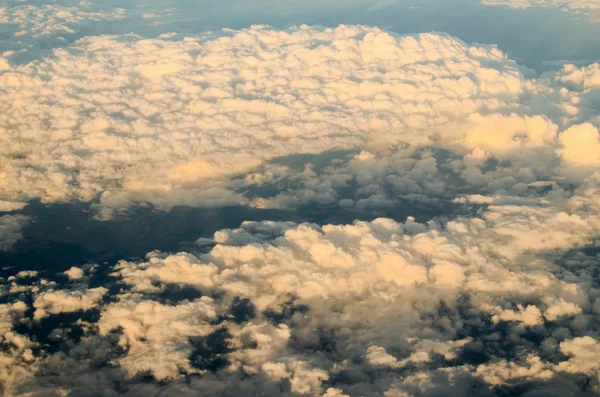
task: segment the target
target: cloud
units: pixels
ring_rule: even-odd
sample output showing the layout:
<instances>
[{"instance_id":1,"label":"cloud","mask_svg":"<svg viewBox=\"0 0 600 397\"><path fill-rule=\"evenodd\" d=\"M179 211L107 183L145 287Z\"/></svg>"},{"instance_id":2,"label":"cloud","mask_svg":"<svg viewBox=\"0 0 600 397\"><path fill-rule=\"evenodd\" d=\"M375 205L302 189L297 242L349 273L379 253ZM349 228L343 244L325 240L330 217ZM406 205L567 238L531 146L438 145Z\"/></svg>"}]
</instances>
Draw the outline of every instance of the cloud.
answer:
<instances>
[{"instance_id":1,"label":"cloud","mask_svg":"<svg viewBox=\"0 0 600 397\"><path fill-rule=\"evenodd\" d=\"M534 395L550 388L563 392L597 393L600 292L595 251L600 230L600 165L597 160L598 121L594 113L595 67L570 67L538 79L494 47L473 46L439 33L399 37L374 28L347 25L335 29L300 27L282 31L260 26L175 40L111 36L85 38L41 60L2 73L7 101L17 102L3 115L15 128L1 130L0 193L6 203L90 201L103 219L143 202L163 210L176 206L243 204L264 208L338 207L356 217L373 218L370 211L410 212L402 221L385 218L321 224L294 222L246 222L198 241L198 252L151 252L142 259L125 258L110 268L72 267L53 280L16 277L2 281L0 315L4 393L13 395L92 394L100 390L108 395L252 395L365 396L492 395L517 390ZM2 215L9 225L22 215ZM431 216L426 206L438 206L441 210Z\"/></svg>"},{"instance_id":2,"label":"cloud","mask_svg":"<svg viewBox=\"0 0 600 397\"><path fill-rule=\"evenodd\" d=\"M151 252L143 261L122 261L113 269L121 287L105 303L93 303L100 311L100 320L89 324L86 338L72 345L84 347L114 337L112 367L87 368L86 357L100 353L94 348L46 359L33 355L36 367L78 368L53 379L51 370L17 381L17 390L45 390L44 379L69 391L91 374L117 378L133 390L142 387L138 377L150 374L179 393L197 390L188 380L218 374L215 383L201 383L208 393L228 385L243 385L242 379L265 379L261 386L252 386L256 392L276 385L296 395L392 395L421 395L445 389L471 396L474 384L484 385L493 393L504 387L527 387L594 393L599 385L593 352L600 337L596 324L599 296L594 270L597 258L577 253L577 248L592 243L600 231L600 209L594 189L598 182L589 178L570 194L557 185L538 201L473 198L472 203L485 206L471 216L417 223L413 218L399 223L386 218L338 225L295 224L291 222L246 222L238 229L218 231L212 239L213 248L202 254ZM77 296L76 305L43 307L51 315L79 309L84 296L94 296L99 288L60 291L53 285L34 293L33 309L48 296L61 296L60 302L70 302ZM573 383L579 377L586 379L586 385ZM100 386L112 391L111 381ZM23 314L29 306L19 302ZM112 374L115 365L123 374ZM11 317L5 328L17 321Z\"/></svg>"},{"instance_id":3,"label":"cloud","mask_svg":"<svg viewBox=\"0 0 600 397\"><path fill-rule=\"evenodd\" d=\"M486 6L498 6L521 10L533 8L542 8L558 10L571 18L577 18L583 15L587 21L591 23L600 23L600 1L596 0L481 0L481 3Z\"/></svg>"},{"instance_id":4,"label":"cloud","mask_svg":"<svg viewBox=\"0 0 600 397\"><path fill-rule=\"evenodd\" d=\"M76 267L71 267L70 269L64 272L64 273L69 279L70 280L79 280L83 278L85 273L83 269Z\"/></svg>"},{"instance_id":5,"label":"cloud","mask_svg":"<svg viewBox=\"0 0 600 397\"><path fill-rule=\"evenodd\" d=\"M27 205L26 203L16 202L12 202L8 201L0 200L0 212L8 212L17 211L23 208Z\"/></svg>"},{"instance_id":6,"label":"cloud","mask_svg":"<svg viewBox=\"0 0 600 397\"><path fill-rule=\"evenodd\" d=\"M483 379L493 387L502 384L538 380L548 380L565 373L592 374L587 368L572 369L573 357L555 364L539 357L542 353L525 340L516 343L533 354L524 363L513 357L460 368L438 364L440 355L450 362L483 340L472 337L463 339L465 323L487 323L494 329L510 323L508 338L523 338L524 326L535 331L550 343L562 340L560 351L577 356L565 346L580 342L567 328L557 329L561 324L598 337L596 329L581 316L591 316L590 308L598 292L577 277L562 277L545 253L571 250L592 241L600 230L598 212L588 212L590 208L574 207L566 212L565 202L560 200L540 205L485 202L490 205L473 218L459 218L443 223L419 224L410 219L402 223L384 219L347 225L298 225L271 223L246 223L238 230L218 232L214 239L220 243L203 255L151 253L144 262L122 262L116 267L121 280L137 294L159 294L168 285L190 286L205 294L220 295L221 309L239 297L248 300L256 310L255 318L247 326L228 325L232 335L230 365L253 374L263 372L272 379L290 379L292 391L317 395L325 390L316 386L295 389L296 370L309 371L311 379L320 379L315 385L337 376L328 360L337 360L338 370L350 365L343 360L359 355L376 368L415 368L427 375L429 388L447 371L463 370L463 376ZM314 341L314 329L319 329L336 342L333 351L306 352ZM282 329L263 321L274 313L285 313L291 299L297 308ZM412 382L408 378L394 386L396 391L414 392ZM470 303L461 316L456 313L464 296ZM146 354L174 354L177 349ZM179 368L187 363L182 359Z\"/></svg>"},{"instance_id":7,"label":"cloud","mask_svg":"<svg viewBox=\"0 0 600 397\"><path fill-rule=\"evenodd\" d=\"M102 298L108 291L107 288L99 287L85 290L86 291L65 291L61 290L55 291L52 290L43 292L36 296L33 306L36 309L34 313L34 319L39 320L52 314L75 312L81 310L88 310L98 306Z\"/></svg>"},{"instance_id":8,"label":"cloud","mask_svg":"<svg viewBox=\"0 0 600 397\"><path fill-rule=\"evenodd\" d=\"M12 35L17 40L24 39L39 38L45 36L60 37L64 35L71 35L77 32L73 29L73 25L79 25L85 22L114 20L123 19L125 15L125 9L115 9L108 12L104 11L92 6L90 2L82 1L77 4L70 6L55 4L45 4L38 6L29 4L5 6L0 8L0 24L6 24L17 25L19 30Z\"/></svg>"},{"instance_id":9,"label":"cloud","mask_svg":"<svg viewBox=\"0 0 600 397\"><path fill-rule=\"evenodd\" d=\"M98 325L101 334L106 334L111 331L118 328L122 330L122 334L119 340L119 344L128 350L127 356L119 360L120 365L131 375L147 371L151 372L157 380L180 377L180 373L194 372L187 358L192 354L192 348L188 341L189 337L206 336L213 330L209 322L216 317L213 301L207 297L201 298L194 302L185 302L174 306L161 304L151 300L144 300L132 297L110 305L103 313Z\"/></svg>"},{"instance_id":10,"label":"cloud","mask_svg":"<svg viewBox=\"0 0 600 397\"><path fill-rule=\"evenodd\" d=\"M564 126L588 119L563 107L561 81L536 79L495 47L469 45L446 35L432 34L399 37L375 28L356 26L320 29L303 26L280 31L262 25L243 30L212 33L180 40L109 36L86 37L63 49L55 49L47 58L15 66L2 74L3 100L11 105L2 117L11 121L12 128L0 131L0 140L7 149L2 154L3 172L0 179L3 200L23 202L38 198L46 203L74 201L93 202L100 218L108 218L138 203L149 203L159 209L188 206L248 204L248 200L231 178L254 170L273 158L303 153L319 153L336 149L374 149L396 144L418 146L431 145L484 150L496 155L520 147L555 146L556 133ZM27 100L27 111L20 105ZM332 200L325 195L317 200Z\"/></svg>"},{"instance_id":11,"label":"cloud","mask_svg":"<svg viewBox=\"0 0 600 397\"><path fill-rule=\"evenodd\" d=\"M19 333L14 330L14 325L19 323L22 319L27 309L27 305L24 302L18 301L17 302L0 304L0 343L3 349L0 355L0 378L2 382L0 389L4 395L10 396L17 387L32 377L35 370L34 363L35 357L32 349L36 346L29 338Z\"/></svg>"}]
</instances>

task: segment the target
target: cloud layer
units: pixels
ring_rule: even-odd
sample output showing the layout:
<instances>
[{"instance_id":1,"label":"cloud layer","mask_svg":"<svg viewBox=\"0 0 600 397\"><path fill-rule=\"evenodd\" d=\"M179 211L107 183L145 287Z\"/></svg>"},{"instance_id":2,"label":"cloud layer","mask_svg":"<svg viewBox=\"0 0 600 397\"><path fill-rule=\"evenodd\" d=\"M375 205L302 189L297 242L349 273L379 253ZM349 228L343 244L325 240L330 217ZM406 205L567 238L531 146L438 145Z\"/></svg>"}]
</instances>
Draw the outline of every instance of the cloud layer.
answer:
<instances>
[{"instance_id":1,"label":"cloud layer","mask_svg":"<svg viewBox=\"0 0 600 397\"><path fill-rule=\"evenodd\" d=\"M91 202L102 219L144 202L159 208L240 204L263 208L341 208L359 218L379 211L416 213L400 221L385 218L323 225L289 222L248 222L198 241L197 252L152 252L142 259L124 259L112 267L81 263L62 273L5 268L0 287L0 379L4 396L92 395L323 396L438 396L547 395L593 395L600 392L600 281L597 270L600 223L600 145L597 64L579 68L571 65L538 78L494 47L474 46L440 33L398 37L375 28L344 26L331 30L301 26L284 31L258 26L243 30L211 33L199 37L142 39L134 36L87 37L36 62L7 68L1 75L0 156L0 209L11 214L0 216L0 249L8 249L19 237L25 216L16 214L28 202ZM426 206L442 208L432 216Z\"/></svg>"},{"instance_id":2,"label":"cloud layer","mask_svg":"<svg viewBox=\"0 0 600 397\"><path fill-rule=\"evenodd\" d=\"M386 147L391 144L428 145L482 149L496 153L519 146L556 146L556 133L562 127L577 121L587 121L586 114L576 105L581 93L568 91L560 81L534 78L495 47L470 46L452 37L434 34L398 37L374 28L343 26L335 29L296 28L282 32L262 26L180 40L105 36L87 37L64 49L57 49L46 59L12 67L2 73L2 109L0 194L5 201L25 201L38 198L47 203L77 200L96 203L101 219L141 201L165 210L178 204L196 206L247 203L247 198L233 191L231 176L248 172L272 158L300 153L319 153L329 150Z\"/></svg>"},{"instance_id":3,"label":"cloud layer","mask_svg":"<svg viewBox=\"0 0 600 397\"><path fill-rule=\"evenodd\" d=\"M88 336L78 343L96 345L115 336L112 349L120 349L108 367L84 370L87 353L70 357L78 371L60 370L60 379L50 380L57 369L42 370L32 382L22 382L12 391L45 393L44 378L67 389L75 387L87 371L105 373L115 366L124 372L119 376L135 390L138 377L147 374L180 390L196 390L181 379L197 376L205 388L216 370L219 380L209 390L221 390L218 382L237 385L241 378L266 379L263 386L252 385L254 392L267 392L270 383L297 395L436 395L443 387L461 395L484 395L472 391L477 383L493 394L507 387L541 390L547 386L566 392L597 393L600 383L595 352L599 347L600 287L594 270L597 259L576 250L593 244L600 231L600 203L597 198L598 180L593 178L566 199L555 199L566 193L556 186L537 204L473 196L465 199L483 206L474 217L418 223L411 219L401 223L386 219L342 225L324 225L265 222L245 222L239 229L218 231L213 238L215 246L203 255L150 253L144 261L120 261L113 275L122 285L119 292L101 306L98 322L86 325ZM11 290L5 292L7 313L25 313L28 307L17 297L24 292L34 294L35 322L53 314L94 308L107 290L78 284L63 292L58 285L41 280L30 287L18 287L20 278L13 278ZM12 360L25 363L31 341L22 335L24 343L11 349ZM50 363L35 357L36 367L55 366L68 358L57 356ZM10 334L15 319L7 320L6 335Z\"/></svg>"},{"instance_id":4,"label":"cloud layer","mask_svg":"<svg viewBox=\"0 0 600 397\"><path fill-rule=\"evenodd\" d=\"M124 18L125 9L118 9L108 12L100 10L92 6L90 2L82 1L76 5L68 6L53 4L45 4L40 6L32 5L26 5L8 6L0 7L0 24L10 24L18 26L18 30L14 34L15 38L23 37L26 40L32 38L38 38L44 36L57 36L74 34L75 30L70 26L83 24L81 22L116 20Z\"/></svg>"},{"instance_id":5,"label":"cloud layer","mask_svg":"<svg viewBox=\"0 0 600 397\"><path fill-rule=\"evenodd\" d=\"M481 0L481 3L487 6L502 6L517 9L528 9L534 7L540 7L552 9L560 9L572 15L582 14L589 17L590 21L595 23L600 22L599 16L600 8L600 1L596 0Z\"/></svg>"}]
</instances>

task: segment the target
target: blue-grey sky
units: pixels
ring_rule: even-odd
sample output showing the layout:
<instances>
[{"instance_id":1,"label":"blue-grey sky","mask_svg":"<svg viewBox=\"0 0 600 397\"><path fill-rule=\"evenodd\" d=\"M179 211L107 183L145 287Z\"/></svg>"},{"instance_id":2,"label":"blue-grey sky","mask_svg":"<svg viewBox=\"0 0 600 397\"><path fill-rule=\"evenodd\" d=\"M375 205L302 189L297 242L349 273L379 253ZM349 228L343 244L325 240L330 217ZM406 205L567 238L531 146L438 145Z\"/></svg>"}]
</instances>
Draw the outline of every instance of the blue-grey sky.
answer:
<instances>
[{"instance_id":1,"label":"blue-grey sky","mask_svg":"<svg viewBox=\"0 0 600 397\"><path fill-rule=\"evenodd\" d=\"M531 7L527 9L483 5L479 0L402 0L380 1L363 0L357 1L339 0L317 1L276 1L272 0L250 1L225 0L221 1L196 1L180 0L158 1L110 1L99 3L93 2L93 9L107 9L121 7L130 10L124 22L90 22L81 24L72 38L88 35L132 32L149 36L172 31L184 34L194 34L211 29L231 28L235 29L246 28L253 24L267 24L280 28L303 24L335 27L340 24L361 24L380 27L401 34L437 31L449 33L469 43L496 44L514 59L539 72L555 68L566 62L588 63L600 57L600 23L596 23L591 17L566 11L560 8ZM8 3L13 5L44 4L43 0ZM60 44L44 38L40 41L43 48ZM5 48L15 47L5 32L6 39L0 43ZM77 2L56 1L51 4L73 5ZM12 27L0 24L0 31L9 32ZM153 18L142 19L143 14L154 14ZM152 22L160 22L156 27Z\"/></svg>"}]
</instances>

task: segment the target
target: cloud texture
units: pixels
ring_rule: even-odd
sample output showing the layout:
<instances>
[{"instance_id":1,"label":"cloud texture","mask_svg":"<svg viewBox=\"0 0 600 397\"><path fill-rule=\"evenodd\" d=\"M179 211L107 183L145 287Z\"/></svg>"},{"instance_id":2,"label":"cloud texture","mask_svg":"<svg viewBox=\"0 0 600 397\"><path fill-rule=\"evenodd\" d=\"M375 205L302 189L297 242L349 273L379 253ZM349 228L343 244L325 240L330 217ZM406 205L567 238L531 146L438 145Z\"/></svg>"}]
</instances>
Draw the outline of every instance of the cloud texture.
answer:
<instances>
[{"instance_id":1,"label":"cloud texture","mask_svg":"<svg viewBox=\"0 0 600 397\"><path fill-rule=\"evenodd\" d=\"M245 222L240 229L219 231L214 238L216 245L204 255L150 253L143 262L119 262L114 274L126 287L102 308L97 328L88 338L106 338L117 331L117 344L124 352L112 362L124 371L123 377L134 384L137 376L147 373L160 380L184 387L180 379L199 373L201 383L210 380L207 369L217 367L223 382L236 383L240 374L287 384L290 392L301 395L327 395L341 390L347 395L434 395L443 387L464 395L481 395L472 390L480 382L493 394L503 387L528 387L536 391L535 383L567 382L558 388L594 393L600 385L594 351L599 348L600 291L594 269L597 259L568 251L591 244L600 231L600 209L596 195L586 187L558 206L550 201L539 205L491 203L474 217L422 224L410 219L400 224L385 218L345 225L318 225L266 222ZM34 307L49 314L91 308L88 303L107 292L101 287L84 292L35 292ZM175 298L174 289L198 291L200 297ZM80 376L64 374L61 382L81 382ZM37 381L20 390L43 388ZM581 386L576 377L585 377L587 386Z\"/></svg>"},{"instance_id":2,"label":"cloud texture","mask_svg":"<svg viewBox=\"0 0 600 397\"><path fill-rule=\"evenodd\" d=\"M83 22L115 20L124 18L125 9L118 9L108 12L104 11L92 6L90 2L82 1L75 5L67 6L56 4L45 4L40 6L32 5L20 5L12 6L6 5L0 8L0 24L7 24L15 25L19 28L14 34L15 38L23 37L23 39L38 38L44 36L57 36L74 34L75 30L70 26L79 25Z\"/></svg>"},{"instance_id":3,"label":"cloud texture","mask_svg":"<svg viewBox=\"0 0 600 397\"><path fill-rule=\"evenodd\" d=\"M470 46L452 37L432 34L398 37L374 28L343 26L333 29L295 28L284 32L262 27L177 39L104 36L87 37L64 49L57 49L46 59L8 68L2 74L2 107L0 195L4 201L25 201L38 198L44 202L93 201L103 219L136 203L149 203L164 210L176 205L196 206L247 203L247 198L233 189L230 177L247 172L275 157L372 146L386 147L391 144L430 145L481 149L496 153L515 147L554 146L559 127L588 118L575 104L581 93L568 91L560 82L536 79L494 47Z\"/></svg>"},{"instance_id":4,"label":"cloud texture","mask_svg":"<svg viewBox=\"0 0 600 397\"><path fill-rule=\"evenodd\" d=\"M322 29L303 26L283 31L261 26L188 38L90 37L53 52L48 58L8 69L1 74L0 195L7 213L36 198L46 202L91 201L100 218L110 217L140 202L165 210L177 205L200 206L239 203L261 208L341 208L358 217L379 211L416 213L400 221L385 218L323 225L289 222L244 222L239 228L216 231L212 239L199 239L197 252L166 253L155 251L138 260L125 258L110 269L110 276L96 274L96 266L80 264L58 274L17 273L2 280L0 312L0 377L4 396L92 395L219 396L386 396L594 395L600 392L600 281L597 270L600 223L600 135L598 128L597 64L581 68L570 66L538 78L494 47L472 46L440 33L399 37L374 28L356 26ZM1 217L10 226L23 216L10 213ZM443 210L429 217L428 206Z\"/></svg>"}]
</instances>

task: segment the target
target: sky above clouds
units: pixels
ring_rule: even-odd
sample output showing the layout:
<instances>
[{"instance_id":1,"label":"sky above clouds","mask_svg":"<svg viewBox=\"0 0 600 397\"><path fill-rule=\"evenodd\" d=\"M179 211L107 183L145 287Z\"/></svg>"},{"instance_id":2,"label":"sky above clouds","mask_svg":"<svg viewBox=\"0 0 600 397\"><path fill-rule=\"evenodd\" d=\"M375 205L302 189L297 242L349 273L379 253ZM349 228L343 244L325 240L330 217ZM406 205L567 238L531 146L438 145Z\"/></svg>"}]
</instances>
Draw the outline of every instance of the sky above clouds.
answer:
<instances>
[{"instance_id":1,"label":"sky above clouds","mask_svg":"<svg viewBox=\"0 0 600 397\"><path fill-rule=\"evenodd\" d=\"M488 5L504 5L513 8L524 9L532 7L560 8L564 10L593 10L600 9L600 3L594 0L587 1L575 0L566 0L568 1L560 0L482 0L483 4Z\"/></svg>"},{"instance_id":2,"label":"sky above clouds","mask_svg":"<svg viewBox=\"0 0 600 397\"><path fill-rule=\"evenodd\" d=\"M0 392L4 396L314 396L318 397L591 396L600 393L600 72L598 6L594 1L414 1L235 1L57 2L11 0L0 3Z\"/></svg>"}]
</instances>

